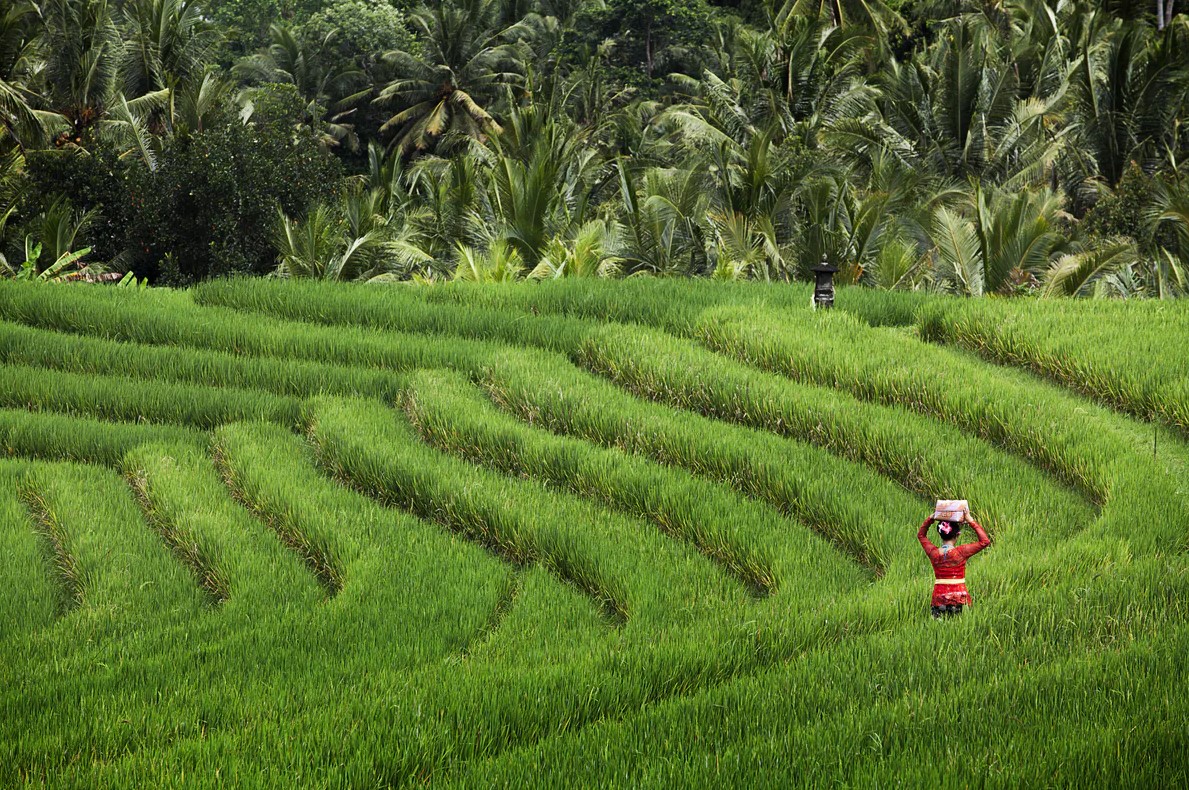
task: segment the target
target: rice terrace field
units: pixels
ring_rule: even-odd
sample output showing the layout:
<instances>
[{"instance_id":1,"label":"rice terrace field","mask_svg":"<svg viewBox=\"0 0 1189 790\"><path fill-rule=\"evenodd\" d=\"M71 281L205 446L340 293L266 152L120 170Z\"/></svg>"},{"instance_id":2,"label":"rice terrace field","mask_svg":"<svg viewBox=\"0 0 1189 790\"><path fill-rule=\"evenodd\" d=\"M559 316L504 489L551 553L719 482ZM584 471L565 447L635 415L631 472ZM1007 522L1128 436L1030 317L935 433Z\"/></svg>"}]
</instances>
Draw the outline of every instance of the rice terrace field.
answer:
<instances>
[{"instance_id":1,"label":"rice terrace field","mask_svg":"<svg viewBox=\"0 0 1189 790\"><path fill-rule=\"evenodd\" d=\"M386 288L256 279L211 281L184 291L0 283L0 786L123 787L250 786L1186 787L1189 778L1189 302L983 300L843 288L833 312L811 312L809 287L663 280ZM961 618L935 622L927 611L933 575L914 534L936 498L966 498L994 541L967 569L974 603Z\"/></svg>"}]
</instances>

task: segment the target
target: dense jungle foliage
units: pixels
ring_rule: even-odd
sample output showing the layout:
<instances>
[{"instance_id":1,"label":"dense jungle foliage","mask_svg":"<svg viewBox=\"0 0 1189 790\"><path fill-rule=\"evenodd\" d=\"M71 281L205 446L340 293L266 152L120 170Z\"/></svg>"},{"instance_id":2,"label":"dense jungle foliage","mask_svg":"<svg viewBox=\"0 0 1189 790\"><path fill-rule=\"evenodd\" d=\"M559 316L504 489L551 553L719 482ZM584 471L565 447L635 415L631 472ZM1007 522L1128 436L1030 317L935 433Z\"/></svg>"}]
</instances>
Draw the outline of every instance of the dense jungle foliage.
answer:
<instances>
[{"instance_id":1,"label":"dense jungle foliage","mask_svg":"<svg viewBox=\"0 0 1189 790\"><path fill-rule=\"evenodd\" d=\"M726 279L803 279L824 256L841 268L840 279L884 289L928 289L961 293L1173 297L1189 293L1189 20L1175 0L1139 4L1109 0L791 0L462 0L416 5L409 0L3 0L0 31L0 271L22 279L120 279L122 271L155 283L183 285L230 272L348 280L497 279L690 274Z\"/></svg>"}]
</instances>

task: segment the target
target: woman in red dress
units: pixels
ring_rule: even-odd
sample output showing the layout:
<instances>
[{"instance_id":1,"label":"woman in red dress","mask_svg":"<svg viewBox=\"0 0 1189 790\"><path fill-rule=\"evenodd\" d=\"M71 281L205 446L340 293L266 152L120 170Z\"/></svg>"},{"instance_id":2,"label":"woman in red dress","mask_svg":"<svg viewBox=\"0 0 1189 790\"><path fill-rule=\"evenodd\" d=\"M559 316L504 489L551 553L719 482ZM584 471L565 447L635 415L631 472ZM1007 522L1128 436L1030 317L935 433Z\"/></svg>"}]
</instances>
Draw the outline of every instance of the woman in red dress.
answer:
<instances>
[{"instance_id":1,"label":"woman in red dress","mask_svg":"<svg viewBox=\"0 0 1189 790\"><path fill-rule=\"evenodd\" d=\"M943 542L940 548L934 545L927 536L928 527L936 520L931 516L923 522L918 532L918 538L933 567L935 579L931 603L931 612L935 618L960 614L964 605L971 604L971 598L965 584L965 566L968 559L989 546L991 542L983 527L971 517L967 516L968 521L978 536L978 542L955 547L955 542L960 532L960 522L938 521L937 531Z\"/></svg>"}]
</instances>

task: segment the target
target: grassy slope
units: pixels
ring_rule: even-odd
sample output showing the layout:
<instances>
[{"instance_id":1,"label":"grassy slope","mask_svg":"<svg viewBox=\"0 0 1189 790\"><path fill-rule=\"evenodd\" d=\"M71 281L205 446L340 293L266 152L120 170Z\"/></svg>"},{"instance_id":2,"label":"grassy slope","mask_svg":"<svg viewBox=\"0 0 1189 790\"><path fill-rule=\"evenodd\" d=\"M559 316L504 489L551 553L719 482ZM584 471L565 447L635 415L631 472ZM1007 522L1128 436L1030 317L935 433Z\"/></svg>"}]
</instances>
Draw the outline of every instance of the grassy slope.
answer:
<instances>
[{"instance_id":1,"label":"grassy slope","mask_svg":"<svg viewBox=\"0 0 1189 790\"><path fill-rule=\"evenodd\" d=\"M948 302L860 292L850 305L866 322L809 314L804 288L669 282L567 283L509 288L374 289L261 281L212 283L188 293L0 285L0 334L6 336L0 436L12 460L1 471L17 493L0 510L6 565L0 640L0 783L207 785L219 778L253 784L398 784L429 779L466 785L854 783L1185 784L1189 734L1181 671L1189 586L1184 555L1189 447L1168 435L1152 457L1148 426L1085 401L1099 391L1073 379L1062 389L891 329L947 311ZM933 623L923 611L929 576L912 533L934 494L972 497L997 541L969 570L977 603L961 622ZM1095 342L1092 358L1128 359L1125 332ZM1102 396L1101 401L1141 416L1147 412Z\"/></svg>"}]
</instances>

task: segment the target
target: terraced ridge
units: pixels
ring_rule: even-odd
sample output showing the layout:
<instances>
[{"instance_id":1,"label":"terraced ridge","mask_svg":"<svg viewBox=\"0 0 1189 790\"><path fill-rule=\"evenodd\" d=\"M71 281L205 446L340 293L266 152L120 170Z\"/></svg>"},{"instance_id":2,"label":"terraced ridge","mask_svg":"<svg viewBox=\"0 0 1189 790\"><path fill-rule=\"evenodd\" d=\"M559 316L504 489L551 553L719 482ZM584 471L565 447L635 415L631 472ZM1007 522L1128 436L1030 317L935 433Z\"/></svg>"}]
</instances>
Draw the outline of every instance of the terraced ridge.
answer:
<instances>
[{"instance_id":1,"label":"terraced ridge","mask_svg":"<svg viewBox=\"0 0 1189 790\"><path fill-rule=\"evenodd\" d=\"M1022 310L1009 303L973 302L944 309L934 308L923 311L917 319L922 335L930 340L958 345L999 363L1025 367L1132 415L1163 420L1185 435L1189 435L1189 358L1182 340L1189 331L1189 319L1183 309L1160 302L1111 302L1092 303L1073 310L1063 303L1039 313ZM1113 332L1121 322L1128 325L1126 344L1117 343Z\"/></svg>"},{"instance_id":2,"label":"terraced ridge","mask_svg":"<svg viewBox=\"0 0 1189 790\"><path fill-rule=\"evenodd\" d=\"M638 281L484 288L372 288L232 280L181 292L0 285L0 479L0 582L0 785L116 786L502 784L521 785L826 784L1186 784L1189 720L1180 667L1187 638L1189 450L1175 429L1178 400L1114 399L1091 377L1068 380L1025 358L975 347L938 316L991 332L947 300L855 294L853 314L813 315L805 288ZM913 534L934 497L969 497L996 541L968 570L976 604L960 621L934 623L925 611L931 578ZM1128 324L1121 323L1093 360L1125 358ZM1170 423L1152 454L1150 416ZM1187 326L1181 313L1164 323L1174 335ZM1027 339L1040 317L1012 330Z\"/></svg>"}]
</instances>

